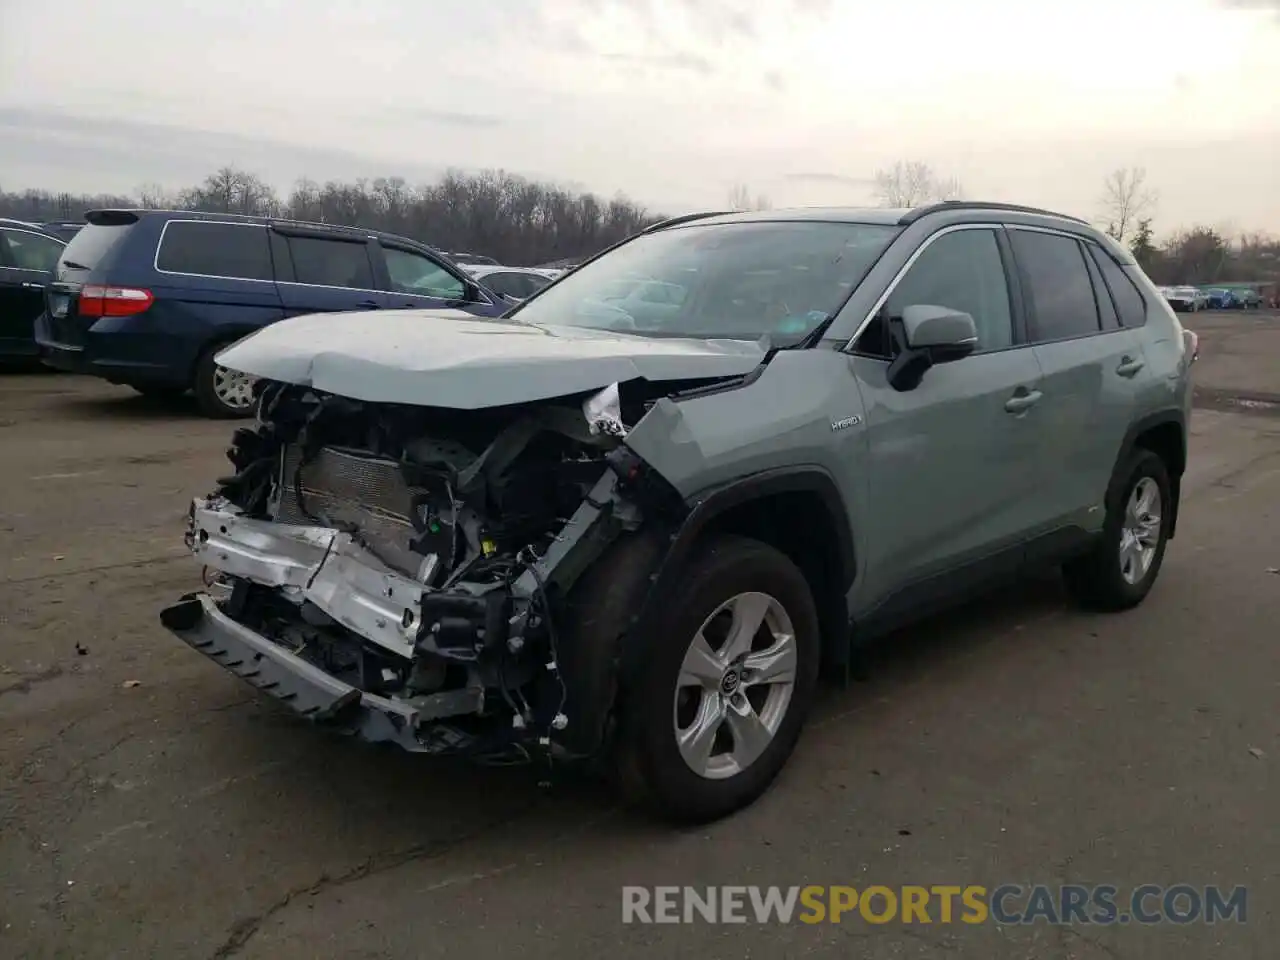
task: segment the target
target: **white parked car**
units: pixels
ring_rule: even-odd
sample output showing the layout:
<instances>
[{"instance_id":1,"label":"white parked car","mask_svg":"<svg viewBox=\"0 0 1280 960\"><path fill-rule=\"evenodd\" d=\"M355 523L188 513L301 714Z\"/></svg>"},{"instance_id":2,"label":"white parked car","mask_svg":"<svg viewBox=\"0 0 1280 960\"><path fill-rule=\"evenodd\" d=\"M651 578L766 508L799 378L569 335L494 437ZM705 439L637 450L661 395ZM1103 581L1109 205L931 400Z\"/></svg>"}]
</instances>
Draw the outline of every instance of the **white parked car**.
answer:
<instances>
[{"instance_id":1,"label":"white parked car","mask_svg":"<svg viewBox=\"0 0 1280 960\"><path fill-rule=\"evenodd\" d=\"M1207 296L1201 291L1196 288L1188 286L1160 287L1161 292L1167 301L1174 310L1184 312L1196 312L1207 306Z\"/></svg>"},{"instance_id":2,"label":"white parked car","mask_svg":"<svg viewBox=\"0 0 1280 960\"><path fill-rule=\"evenodd\" d=\"M524 300L556 279L560 272L538 268L511 267L499 265L477 265L463 264L462 268L489 289L513 302L518 302Z\"/></svg>"}]
</instances>

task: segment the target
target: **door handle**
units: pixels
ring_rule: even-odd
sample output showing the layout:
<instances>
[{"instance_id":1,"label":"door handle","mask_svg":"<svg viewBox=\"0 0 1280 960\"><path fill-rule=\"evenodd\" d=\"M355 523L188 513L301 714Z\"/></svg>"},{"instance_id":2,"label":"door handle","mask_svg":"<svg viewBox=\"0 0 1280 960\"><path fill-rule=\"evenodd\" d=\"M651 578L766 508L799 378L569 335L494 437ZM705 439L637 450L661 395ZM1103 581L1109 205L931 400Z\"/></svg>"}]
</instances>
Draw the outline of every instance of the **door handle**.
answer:
<instances>
[{"instance_id":1,"label":"door handle","mask_svg":"<svg viewBox=\"0 0 1280 960\"><path fill-rule=\"evenodd\" d=\"M45 285L40 283L30 282L23 282L22 285L24 288L31 289L44 289Z\"/></svg>"},{"instance_id":2,"label":"door handle","mask_svg":"<svg viewBox=\"0 0 1280 960\"><path fill-rule=\"evenodd\" d=\"M1134 376L1144 368L1145 362L1140 359L1134 359L1128 356L1124 356L1116 370L1117 374L1123 377L1130 378Z\"/></svg>"},{"instance_id":3,"label":"door handle","mask_svg":"<svg viewBox=\"0 0 1280 960\"><path fill-rule=\"evenodd\" d=\"M1006 411L1016 414L1024 412L1034 406L1042 398L1042 392L1037 390L1027 391L1023 388L1019 388L1018 392L1008 399L1004 406Z\"/></svg>"},{"instance_id":4,"label":"door handle","mask_svg":"<svg viewBox=\"0 0 1280 960\"><path fill-rule=\"evenodd\" d=\"M355 308L363 310L379 309L380 305L376 300L365 300L357 303Z\"/></svg>"}]
</instances>

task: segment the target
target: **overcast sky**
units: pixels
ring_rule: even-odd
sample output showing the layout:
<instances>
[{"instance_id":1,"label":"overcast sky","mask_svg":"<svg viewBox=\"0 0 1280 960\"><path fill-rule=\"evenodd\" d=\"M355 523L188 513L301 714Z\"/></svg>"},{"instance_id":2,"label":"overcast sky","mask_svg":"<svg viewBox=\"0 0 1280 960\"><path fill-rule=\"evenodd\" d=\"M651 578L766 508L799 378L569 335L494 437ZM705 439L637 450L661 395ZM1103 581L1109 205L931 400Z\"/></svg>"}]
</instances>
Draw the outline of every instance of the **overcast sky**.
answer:
<instances>
[{"instance_id":1,"label":"overcast sky","mask_svg":"<svg viewBox=\"0 0 1280 960\"><path fill-rule=\"evenodd\" d=\"M1197 221L1231 229L1280 230L1280 0L570 0L0 0L0 186L129 192L145 181L183 187L223 163L246 167L284 190L296 179L391 175L428 180L445 167L496 167L607 194L621 191L663 213L723 205L737 181L783 205L869 203L869 178L896 159L920 159L961 180L969 197L1035 203L1093 218L1108 170L1141 165L1159 191L1158 232Z\"/></svg>"}]
</instances>

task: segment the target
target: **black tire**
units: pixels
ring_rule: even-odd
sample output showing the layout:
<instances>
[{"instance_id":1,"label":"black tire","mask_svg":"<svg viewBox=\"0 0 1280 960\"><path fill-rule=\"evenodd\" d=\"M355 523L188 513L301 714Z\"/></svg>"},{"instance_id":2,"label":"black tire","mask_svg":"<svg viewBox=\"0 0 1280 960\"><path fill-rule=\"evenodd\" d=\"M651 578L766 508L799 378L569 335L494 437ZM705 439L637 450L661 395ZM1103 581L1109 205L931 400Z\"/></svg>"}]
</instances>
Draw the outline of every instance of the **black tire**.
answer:
<instances>
[{"instance_id":1,"label":"black tire","mask_svg":"<svg viewBox=\"0 0 1280 960\"><path fill-rule=\"evenodd\" d=\"M1120 611L1135 607L1143 601L1155 582L1162 564L1173 514L1172 486L1164 460L1151 450L1137 448L1117 467L1106 500L1106 516L1102 535L1089 553L1064 565L1064 578L1069 592L1076 602L1087 609L1106 611ZM1145 478L1153 481L1159 491L1160 501L1158 537L1150 564L1145 573L1133 582L1125 578L1120 552L1127 507L1135 489Z\"/></svg>"},{"instance_id":2,"label":"black tire","mask_svg":"<svg viewBox=\"0 0 1280 960\"><path fill-rule=\"evenodd\" d=\"M215 361L216 354L227 345L218 344L208 348L200 357L196 364L193 388L199 410L204 416L215 419L241 419L254 415L254 405L243 407L234 406L224 401L218 394L216 386L218 367Z\"/></svg>"},{"instance_id":3,"label":"black tire","mask_svg":"<svg viewBox=\"0 0 1280 960\"><path fill-rule=\"evenodd\" d=\"M792 754L813 700L820 662L819 624L815 604L804 575L785 555L767 544L741 537L724 536L708 543L690 562L681 585L645 643L645 659L634 682L622 694L616 762L618 781L625 799L665 819L685 823L704 823L724 817L753 802L767 790ZM750 592L765 593L777 600L791 621L796 645L795 677L790 701L767 748L741 771L721 779L711 779L696 773L681 755L676 739L675 697L681 666L694 636L716 609L735 596Z\"/></svg>"}]
</instances>

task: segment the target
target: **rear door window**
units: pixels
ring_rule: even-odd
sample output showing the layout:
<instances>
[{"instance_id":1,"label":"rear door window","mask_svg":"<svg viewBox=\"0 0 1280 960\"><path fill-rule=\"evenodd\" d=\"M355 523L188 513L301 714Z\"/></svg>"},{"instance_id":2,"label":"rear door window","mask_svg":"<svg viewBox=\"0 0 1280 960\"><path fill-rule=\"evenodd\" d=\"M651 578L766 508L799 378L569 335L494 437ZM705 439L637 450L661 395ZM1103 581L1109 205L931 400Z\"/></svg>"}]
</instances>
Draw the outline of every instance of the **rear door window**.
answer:
<instances>
[{"instance_id":1,"label":"rear door window","mask_svg":"<svg viewBox=\"0 0 1280 960\"><path fill-rule=\"evenodd\" d=\"M303 284L369 290L376 290L366 242L358 240L351 241L292 235L286 236L295 282Z\"/></svg>"},{"instance_id":2,"label":"rear door window","mask_svg":"<svg viewBox=\"0 0 1280 960\"><path fill-rule=\"evenodd\" d=\"M273 276L267 231L263 225L215 222L174 220L167 223L164 229L156 259L156 268L162 272L188 274L220 278L271 281Z\"/></svg>"},{"instance_id":3,"label":"rear door window","mask_svg":"<svg viewBox=\"0 0 1280 960\"><path fill-rule=\"evenodd\" d=\"M1146 322L1146 302L1136 285L1114 259L1102 249L1089 243L1087 247L1100 270L1114 302L1121 324L1125 327L1140 327Z\"/></svg>"},{"instance_id":4,"label":"rear door window","mask_svg":"<svg viewBox=\"0 0 1280 960\"><path fill-rule=\"evenodd\" d=\"M1013 228L1010 237L1031 303L1030 327L1033 341L1044 342L1096 334L1101 331L1099 312L1080 241L1068 236Z\"/></svg>"},{"instance_id":5,"label":"rear door window","mask_svg":"<svg viewBox=\"0 0 1280 960\"><path fill-rule=\"evenodd\" d=\"M1115 330L1121 326L1113 300L1103 279L1098 266L1094 259L1086 253L1085 260L1093 288L1103 330Z\"/></svg>"}]
</instances>

